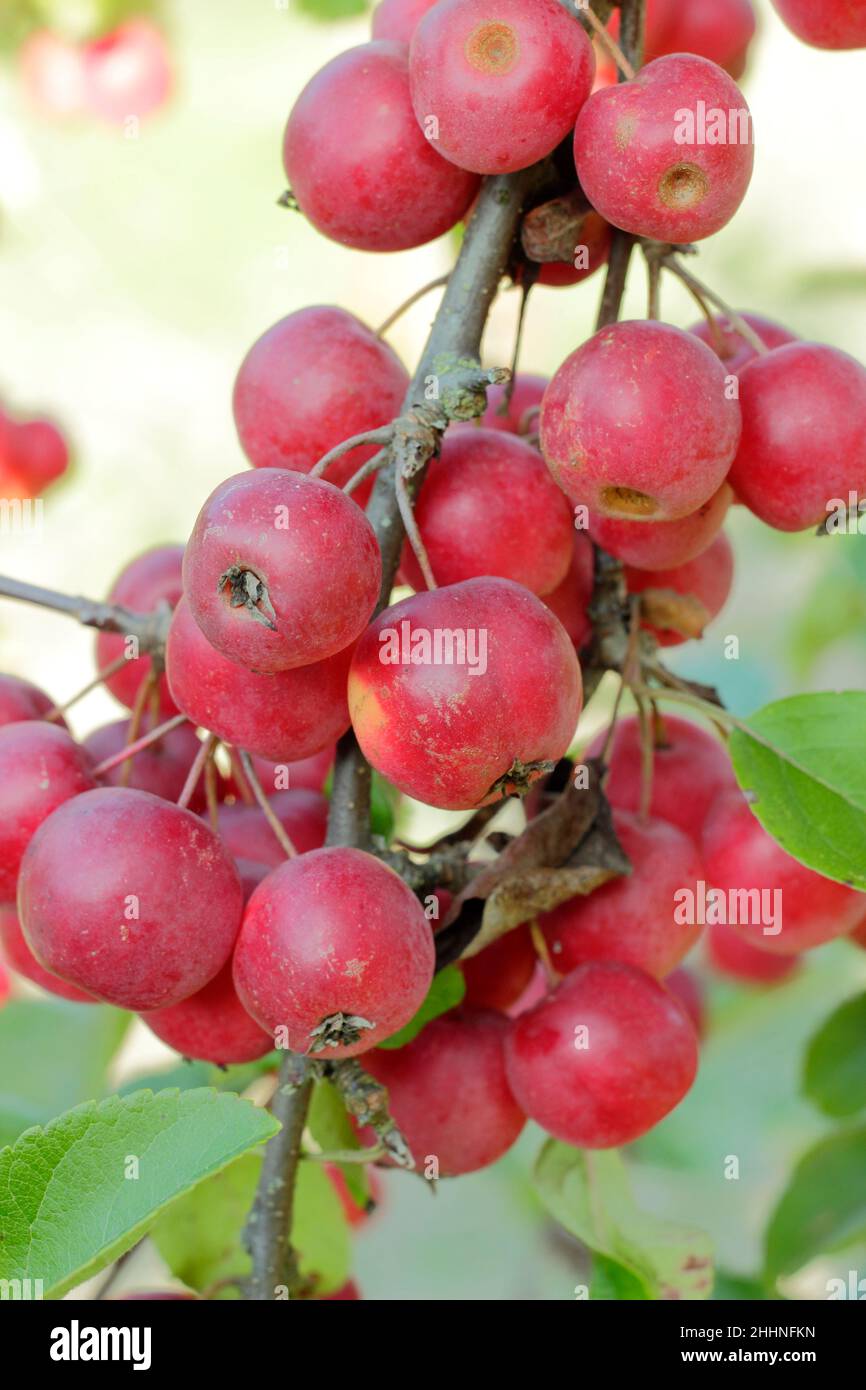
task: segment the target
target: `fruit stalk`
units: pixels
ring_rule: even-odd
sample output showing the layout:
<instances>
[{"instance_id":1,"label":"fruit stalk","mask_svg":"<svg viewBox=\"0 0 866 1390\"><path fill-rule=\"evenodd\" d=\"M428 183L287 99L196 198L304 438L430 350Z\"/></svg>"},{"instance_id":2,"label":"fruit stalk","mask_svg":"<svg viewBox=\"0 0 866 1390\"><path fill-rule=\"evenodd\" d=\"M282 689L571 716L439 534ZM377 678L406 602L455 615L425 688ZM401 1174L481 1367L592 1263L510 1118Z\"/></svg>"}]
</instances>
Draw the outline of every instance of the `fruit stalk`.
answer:
<instances>
[{"instance_id":1,"label":"fruit stalk","mask_svg":"<svg viewBox=\"0 0 866 1390\"><path fill-rule=\"evenodd\" d=\"M631 234L617 229L612 236L605 285L596 325L597 331L617 321L619 314L635 239ZM637 70L642 64L646 0L622 0L620 7L621 13L619 46L624 57L631 68ZM606 20L607 16L602 14L598 17ZM625 80L622 72L619 80Z\"/></svg>"}]
</instances>

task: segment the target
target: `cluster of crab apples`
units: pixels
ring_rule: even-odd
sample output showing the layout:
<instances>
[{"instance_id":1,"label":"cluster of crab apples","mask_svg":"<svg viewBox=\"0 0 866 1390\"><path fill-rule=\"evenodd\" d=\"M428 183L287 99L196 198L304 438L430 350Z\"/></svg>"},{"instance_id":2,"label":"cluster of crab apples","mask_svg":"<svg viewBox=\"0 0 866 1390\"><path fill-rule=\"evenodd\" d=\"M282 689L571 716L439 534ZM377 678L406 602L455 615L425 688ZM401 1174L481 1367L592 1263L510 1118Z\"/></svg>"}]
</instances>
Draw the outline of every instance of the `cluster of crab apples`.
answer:
<instances>
[{"instance_id":1,"label":"cluster of crab apples","mask_svg":"<svg viewBox=\"0 0 866 1390\"><path fill-rule=\"evenodd\" d=\"M46 695L12 676L0 679L0 932L11 967L60 996L132 1010L179 1053L224 1064L255 1059L277 1047L337 1060L354 1056L389 1089L391 1112L415 1155L435 1154L443 1177L490 1164L514 1142L528 1117L564 1141L595 1149L630 1142L659 1122L690 1090L699 1058L693 999L678 969L708 924L711 959L739 977L768 982L789 972L801 952L864 929L866 897L802 866L765 833L736 784L721 740L673 716L658 723L651 804L641 807L643 756L637 719L622 718L603 754L615 830L632 872L516 928L463 963L466 998L399 1049L377 1048L415 1016L432 986L444 890L432 907L372 852L325 843L328 805L323 789L338 739L352 729L366 760L399 792L432 807L469 814L533 786L573 750L583 702L581 660L593 639L594 545L621 562L648 635L664 646L697 634L727 599L733 563L722 523L735 502L782 531L816 528L833 500L866 490L866 370L850 357L753 315L682 330L656 320L609 324L572 352L549 381L524 376L491 391L482 418L448 427L414 502L420 546L404 546L399 579L412 593L396 600L365 505L373 478L357 479L378 443L365 440L317 468L342 442L377 431L414 407L408 373L389 346L349 312L325 305L288 315L252 344L237 373L233 413L250 469L225 479L204 503L186 544L146 552L124 570L109 598L138 613L172 609L163 652L141 654L119 631L99 635L98 665L130 717L77 743ZM585 32L556 0L448 0L416 5L385 2L376 13L375 40L331 62L304 90L289 118L283 155L299 209L328 237L372 251L418 246L470 216L481 178L567 157L598 222L662 244L692 242L719 230L740 206L752 168L751 129L743 140L681 142L675 113L686 108L749 114L733 78L710 57L662 50L635 79L592 91L595 59ZM781 894L783 918L738 921L675 908L684 891L697 904L708 885L718 896ZM703 617L691 632L675 599L695 600ZM750 34L718 56L736 69Z\"/></svg>"}]
</instances>

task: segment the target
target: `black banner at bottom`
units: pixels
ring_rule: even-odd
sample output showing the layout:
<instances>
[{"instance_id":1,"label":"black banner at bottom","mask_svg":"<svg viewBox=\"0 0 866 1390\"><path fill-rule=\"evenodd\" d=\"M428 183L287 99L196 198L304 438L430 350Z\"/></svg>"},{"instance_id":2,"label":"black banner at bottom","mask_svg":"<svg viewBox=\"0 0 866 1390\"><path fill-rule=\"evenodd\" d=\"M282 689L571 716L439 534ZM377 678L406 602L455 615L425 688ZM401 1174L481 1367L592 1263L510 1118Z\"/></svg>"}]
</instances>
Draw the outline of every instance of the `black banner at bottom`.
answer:
<instances>
[{"instance_id":1,"label":"black banner at bottom","mask_svg":"<svg viewBox=\"0 0 866 1390\"><path fill-rule=\"evenodd\" d=\"M254 1305L240 1302L211 1302L194 1311L165 1302L30 1302L0 1301L0 1339L26 1350L28 1370L61 1380L82 1371L92 1378L102 1368L148 1375L192 1364L199 1379L211 1370L225 1380L282 1367L287 1372L303 1348L295 1339L310 1325L302 1308L288 1304L265 1313ZM712 1366L812 1367L826 1373L838 1363L858 1364L865 1325L861 1310L839 1302L734 1302L698 1303L574 1302L560 1323L563 1305L554 1316L555 1325L575 1340L569 1344L579 1364L602 1358L618 1371L633 1366L641 1372ZM504 1369L513 1364L513 1334L484 1336L485 1316L473 1302L472 1339L484 1338L486 1375L498 1368L490 1353L502 1352ZM445 1330L440 1317L434 1327L427 1314L428 1335L441 1338ZM406 1333L405 1310L398 1321L402 1341ZM321 1372L333 1370L331 1351ZM361 1347L361 1324L351 1324ZM459 1316L450 1315L459 1334ZM349 1318L367 1316L361 1308ZM323 1344L310 1343L310 1352Z\"/></svg>"}]
</instances>

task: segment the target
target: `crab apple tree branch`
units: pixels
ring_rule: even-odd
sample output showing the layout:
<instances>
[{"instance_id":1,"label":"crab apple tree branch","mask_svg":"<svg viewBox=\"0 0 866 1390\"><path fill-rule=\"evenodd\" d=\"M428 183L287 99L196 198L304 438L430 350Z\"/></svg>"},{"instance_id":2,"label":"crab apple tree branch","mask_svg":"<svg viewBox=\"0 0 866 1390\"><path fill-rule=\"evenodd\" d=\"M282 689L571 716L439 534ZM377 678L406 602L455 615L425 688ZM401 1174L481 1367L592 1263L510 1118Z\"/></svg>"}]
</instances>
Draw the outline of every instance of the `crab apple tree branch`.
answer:
<instances>
[{"instance_id":1,"label":"crab apple tree branch","mask_svg":"<svg viewBox=\"0 0 866 1390\"><path fill-rule=\"evenodd\" d=\"M415 496L440 435L450 418L468 418L483 411L485 399L479 357L483 329L516 236L522 204L538 178L537 167L485 181L455 267L449 279L424 351L404 401L404 415L395 423L391 459L380 471L367 512L382 551L383 580L378 611L387 604L397 570L404 533L396 491L396 470L410 460L413 465L406 483L410 496ZM312 1061L287 1052L281 1063L277 1092L282 1130L268 1143L255 1201L244 1237L254 1265L247 1287L248 1299L271 1299L292 1273L293 1259L290 1240L292 1197L301 1148L295 1138L303 1131L311 1094ZM340 740L335 768L326 844L370 849L370 769L350 731ZM424 408L432 388L434 411Z\"/></svg>"},{"instance_id":2,"label":"crab apple tree branch","mask_svg":"<svg viewBox=\"0 0 866 1390\"><path fill-rule=\"evenodd\" d=\"M397 571L405 532L398 499L397 470L401 468L410 502L416 496L442 432L451 418L471 418L483 412L486 399L480 366L480 348L484 328L517 235L523 204L544 176L544 165L485 180L454 269L449 277L430 334L407 393L402 417L393 423L388 461L379 471L367 512L382 553L382 588L377 612L387 605ZM290 1234L291 1203L269 1201L268 1192L278 1172L283 1191L293 1187L300 1151L291 1136L303 1128L310 1099L310 1082L298 1083L299 1073L312 1065L287 1054L280 1067L279 1094L286 1094L282 1131L270 1141L247 1238L254 1266L249 1288L251 1297L273 1298L274 1274L291 1263ZM326 844L370 847L370 770L351 731L340 740L334 774ZM630 61L640 63L644 0L633 0L623 6L623 50ZM610 276L604 292L612 322L618 315L631 248L630 238L619 253L616 276ZM591 7L605 22L613 7L602 0Z\"/></svg>"},{"instance_id":3,"label":"crab apple tree branch","mask_svg":"<svg viewBox=\"0 0 866 1390\"><path fill-rule=\"evenodd\" d=\"M68 615L82 625L136 639L142 653L162 654L172 611L168 604L161 605L149 614L139 613L119 605L66 594L0 575L0 597L6 597Z\"/></svg>"}]
</instances>

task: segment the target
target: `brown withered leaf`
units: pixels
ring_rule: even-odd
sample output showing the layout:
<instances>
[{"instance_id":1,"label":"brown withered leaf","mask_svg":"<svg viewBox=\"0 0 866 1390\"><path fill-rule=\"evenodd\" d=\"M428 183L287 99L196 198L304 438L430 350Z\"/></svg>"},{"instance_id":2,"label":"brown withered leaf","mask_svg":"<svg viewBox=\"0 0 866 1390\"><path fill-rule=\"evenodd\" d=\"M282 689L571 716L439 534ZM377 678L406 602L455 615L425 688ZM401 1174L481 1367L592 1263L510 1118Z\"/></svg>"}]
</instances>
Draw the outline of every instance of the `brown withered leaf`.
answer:
<instances>
[{"instance_id":1,"label":"brown withered leaf","mask_svg":"<svg viewBox=\"0 0 866 1390\"><path fill-rule=\"evenodd\" d=\"M685 595L669 589L658 589L650 587L642 591L640 596L642 617L648 624L657 629L671 630L687 638L695 639L701 637L712 616L704 604L693 595Z\"/></svg>"},{"instance_id":2,"label":"brown withered leaf","mask_svg":"<svg viewBox=\"0 0 866 1390\"><path fill-rule=\"evenodd\" d=\"M521 226L521 243L525 254L529 260L538 263L559 262L572 263L576 247L582 242L584 226L590 207L586 199L577 189L567 194L547 201L537 206L524 216Z\"/></svg>"},{"instance_id":3,"label":"brown withered leaf","mask_svg":"<svg viewBox=\"0 0 866 1390\"><path fill-rule=\"evenodd\" d=\"M494 863L486 864L454 900L436 941L438 968L463 956L473 956L501 935L578 894L588 894L608 880L629 871L631 867L615 835L608 804L600 788L600 767L595 759L585 764L589 769L589 787L577 790L570 781L555 801L529 822L523 833L508 844Z\"/></svg>"}]
</instances>

